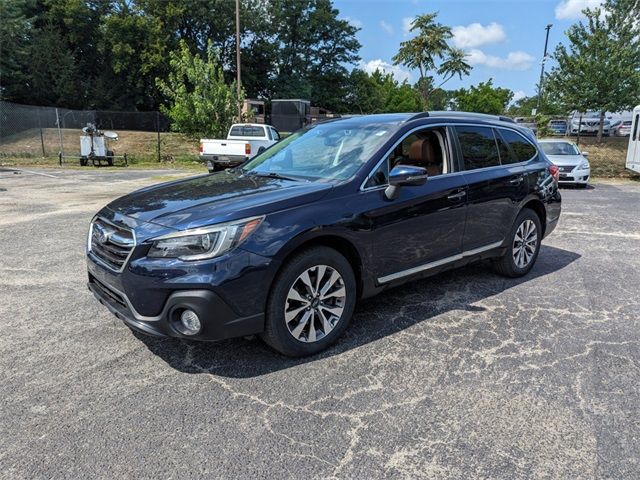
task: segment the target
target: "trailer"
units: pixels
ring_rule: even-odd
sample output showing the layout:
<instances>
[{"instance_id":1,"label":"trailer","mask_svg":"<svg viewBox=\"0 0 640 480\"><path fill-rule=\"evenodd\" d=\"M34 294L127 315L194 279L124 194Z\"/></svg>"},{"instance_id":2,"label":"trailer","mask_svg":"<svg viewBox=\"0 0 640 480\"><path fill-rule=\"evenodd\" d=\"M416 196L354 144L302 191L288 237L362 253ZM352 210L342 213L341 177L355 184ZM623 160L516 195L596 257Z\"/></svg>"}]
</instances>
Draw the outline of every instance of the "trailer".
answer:
<instances>
[{"instance_id":1,"label":"trailer","mask_svg":"<svg viewBox=\"0 0 640 480\"><path fill-rule=\"evenodd\" d=\"M118 141L118 133L111 131L102 131L96 128L95 124L89 123L82 129L82 134L80 138L80 156L74 156L66 155L61 151L59 154L59 165L63 165L64 160L71 158L78 159L81 166L87 166L90 162L94 167L105 166L113 166L115 158L124 160L124 166L128 166L127 154L121 155L115 155L114 151L109 149L108 141Z\"/></svg>"},{"instance_id":2,"label":"trailer","mask_svg":"<svg viewBox=\"0 0 640 480\"><path fill-rule=\"evenodd\" d=\"M631 132L629 138L629 142L626 160L626 168L639 174L640 174L640 105L633 110Z\"/></svg>"},{"instance_id":3,"label":"trailer","mask_svg":"<svg viewBox=\"0 0 640 480\"><path fill-rule=\"evenodd\" d=\"M280 132L293 132L309 124L311 120L310 109L310 101L302 99L274 99L271 103L271 125Z\"/></svg>"}]
</instances>

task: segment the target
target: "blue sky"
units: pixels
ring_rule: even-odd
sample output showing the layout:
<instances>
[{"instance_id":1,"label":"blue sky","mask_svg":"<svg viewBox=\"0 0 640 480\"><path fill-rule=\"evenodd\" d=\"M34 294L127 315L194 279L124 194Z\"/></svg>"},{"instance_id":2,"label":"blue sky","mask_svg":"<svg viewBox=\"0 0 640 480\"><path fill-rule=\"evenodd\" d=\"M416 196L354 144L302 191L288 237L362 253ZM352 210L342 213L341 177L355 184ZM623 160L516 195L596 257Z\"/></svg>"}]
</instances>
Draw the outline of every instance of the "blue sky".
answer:
<instances>
[{"instance_id":1,"label":"blue sky","mask_svg":"<svg viewBox=\"0 0 640 480\"><path fill-rule=\"evenodd\" d=\"M454 35L453 44L468 52L468 60L474 67L470 76L466 77L461 81L456 78L446 83L446 88L461 88L493 78L494 85L508 88L516 92L516 99L524 95L533 95L539 77L544 45L545 28L546 24L553 24L549 40L549 53L560 42L566 42L565 31L574 23L582 18L581 10L586 7L596 7L602 0L334 0L334 6L340 10L340 16L361 29L357 35L362 47L359 54L362 58L360 67L372 72L377 67L392 73L401 80L407 77L411 83L418 79L417 72L412 72L402 67L391 66L392 58L398 49L400 42L410 37L407 32L408 24L412 18L419 14L438 11L438 21L453 28Z\"/></svg>"}]
</instances>

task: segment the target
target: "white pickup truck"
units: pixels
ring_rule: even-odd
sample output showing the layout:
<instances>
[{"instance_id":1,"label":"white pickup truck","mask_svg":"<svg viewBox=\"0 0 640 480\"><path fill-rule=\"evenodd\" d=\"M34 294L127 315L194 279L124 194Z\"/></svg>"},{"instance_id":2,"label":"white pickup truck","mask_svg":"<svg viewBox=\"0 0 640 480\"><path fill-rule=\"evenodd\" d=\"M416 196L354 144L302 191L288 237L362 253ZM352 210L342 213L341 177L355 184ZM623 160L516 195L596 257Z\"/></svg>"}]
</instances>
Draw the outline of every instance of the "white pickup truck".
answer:
<instances>
[{"instance_id":1,"label":"white pickup truck","mask_svg":"<svg viewBox=\"0 0 640 480\"><path fill-rule=\"evenodd\" d=\"M226 140L210 139L200 139L199 159L206 161L210 172L221 170L225 168L236 166L255 156L280 140L280 136L276 129L269 125L257 124L233 124L230 129Z\"/></svg>"}]
</instances>

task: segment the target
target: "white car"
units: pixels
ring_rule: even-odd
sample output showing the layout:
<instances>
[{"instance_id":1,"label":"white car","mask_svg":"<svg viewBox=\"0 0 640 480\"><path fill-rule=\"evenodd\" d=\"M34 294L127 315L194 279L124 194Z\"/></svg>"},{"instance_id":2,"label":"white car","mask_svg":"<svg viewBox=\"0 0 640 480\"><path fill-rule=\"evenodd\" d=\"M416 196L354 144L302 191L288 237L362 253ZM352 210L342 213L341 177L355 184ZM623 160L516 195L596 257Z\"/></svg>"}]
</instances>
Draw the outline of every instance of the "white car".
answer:
<instances>
[{"instance_id":1,"label":"white car","mask_svg":"<svg viewBox=\"0 0 640 480\"><path fill-rule=\"evenodd\" d=\"M208 170L212 172L239 165L259 154L280 140L280 136L276 129L269 125L245 123L232 125L226 139L200 139L200 159L207 162Z\"/></svg>"},{"instance_id":2,"label":"white car","mask_svg":"<svg viewBox=\"0 0 640 480\"><path fill-rule=\"evenodd\" d=\"M546 139L537 141L548 159L559 168L559 184L573 184L583 187L587 187L590 177L590 165L587 159L588 153L580 151L578 147L573 143L565 140L557 139Z\"/></svg>"}]
</instances>

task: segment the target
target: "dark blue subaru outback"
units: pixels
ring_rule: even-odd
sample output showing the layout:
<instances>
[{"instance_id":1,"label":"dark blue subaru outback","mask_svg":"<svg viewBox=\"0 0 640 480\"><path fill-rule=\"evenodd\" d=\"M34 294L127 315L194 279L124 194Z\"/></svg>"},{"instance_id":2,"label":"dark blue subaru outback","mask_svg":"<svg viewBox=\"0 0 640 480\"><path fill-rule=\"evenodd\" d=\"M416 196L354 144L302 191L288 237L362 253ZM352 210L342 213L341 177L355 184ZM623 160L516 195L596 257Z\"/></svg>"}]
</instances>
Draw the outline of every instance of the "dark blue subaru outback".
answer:
<instances>
[{"instance_id":1,"label":"dark blue subaru outback","mask_svg":"<svg viewBox=\"0 0 640 480\"><path fill-rule=\"evenodd\" d=\"M238 168L145 188L111 202L91 222L87 248L89 287L98 300L133 329L152 335L208 340L258 334L277 351L293 356L313 354L332 344L347 327L357 300L410 280L490 257L498 273L510 277L524 276L534 266L542 239L557 226L562 202L557 187L557 168L546 159L531 132L502 117L445 112L392 114L344 118L300 130Z\"/></svg>"}]
</instances>

